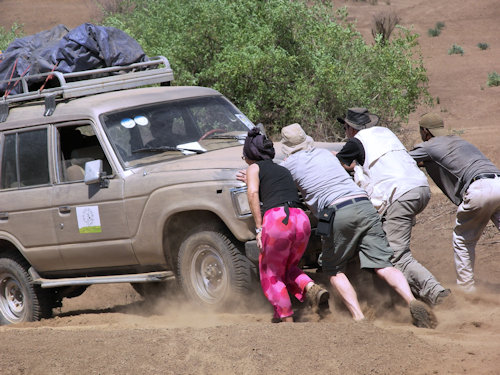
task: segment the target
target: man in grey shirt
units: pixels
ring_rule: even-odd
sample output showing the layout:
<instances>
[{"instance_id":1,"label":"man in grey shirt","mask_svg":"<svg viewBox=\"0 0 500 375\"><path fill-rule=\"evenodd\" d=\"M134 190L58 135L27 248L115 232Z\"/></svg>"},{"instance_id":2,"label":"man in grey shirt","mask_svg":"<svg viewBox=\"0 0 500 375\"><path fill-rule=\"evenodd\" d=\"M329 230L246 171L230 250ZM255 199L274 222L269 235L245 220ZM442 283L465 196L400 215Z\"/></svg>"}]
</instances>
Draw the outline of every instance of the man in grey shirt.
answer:
<instances>
[{"instance_id":1,"label":"man in grey shirt","mask_svg":"<svg viewBox=\"0 0 500 375\"><path fill-rule=\"evenodd\" d=\"M289 169L306 203L316 217L328 206L335 209L335 217L331 225L331 236L322 238L323 248L323 270L330 278L330 283L339 293L354 319L358 321L365 318L358 301L356 292L344 272L348 262L359 254L361 268L370 269L386 282L408 303L414 324L420 327L434 328L437 323L435 316L427 305L415 299L403 273L392 266L390 260L393 254L383 230L379 215L368 198L366 192L356 185L334 155L326 149L315 148L312 138L307 136L299 124L292 124L282 129L282 150L286 157L282 165Z\"/></svg>"},{"instance_id":2,"label":"man in grey shirt","mask_svg":"<svg viewBox=\"0 0 500 375\"><path fill-rule=\"evenodd\" d=\"M455 226L453 233L453 243L454 255L457 277L457 284L467 292L475 292L474 272L475 250L476 245L489 220L500 230L500 170L473 145L457 136L447 135L443 121L439 115L434 113L428 113L419 120L421 138L424 142L416 146L410 153L420 166L425 167L429 175L436 184L451 201L458 206Z\"/></svg>"}]
</instances>

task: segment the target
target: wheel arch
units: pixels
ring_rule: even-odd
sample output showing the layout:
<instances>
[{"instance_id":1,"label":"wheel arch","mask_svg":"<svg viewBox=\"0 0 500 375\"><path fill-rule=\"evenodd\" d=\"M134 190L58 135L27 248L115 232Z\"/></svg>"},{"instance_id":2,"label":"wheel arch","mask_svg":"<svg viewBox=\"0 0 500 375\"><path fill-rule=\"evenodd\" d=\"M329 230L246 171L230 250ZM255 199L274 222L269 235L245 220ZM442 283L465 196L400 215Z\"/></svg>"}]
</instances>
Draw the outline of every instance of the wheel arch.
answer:
<instances>
[{"instance_id":1,"label":"wheel arch","mask_svg":"<svg viewBox=\"0 0 500 375\"><path fill-rule=\"evenodd\" d=\"M9 240L4 238L0 238L0 258L7 257L7 255L12 256L10 257L15 256L16 258L21 259L28 264L30 264L30 263L18 246L16 246L13 242Z\"/></svg>"},{"instance_id":2,"label":"wheel arch","mask_svg":"<svg viewBox=\"0 0 500 375\"><path fill-rule=\"evenodd\" d=\"M190 211L179 212L169 217L164 225L163 232L163 247L168 264L177 272L177 259L180 246L187 236L196 231L202 228L215 230L223 232L226 236L230 236L237 243L243 245L233 235L222 219L213 212L206 210L194 210Z\"/></svg>"}]
</instances>

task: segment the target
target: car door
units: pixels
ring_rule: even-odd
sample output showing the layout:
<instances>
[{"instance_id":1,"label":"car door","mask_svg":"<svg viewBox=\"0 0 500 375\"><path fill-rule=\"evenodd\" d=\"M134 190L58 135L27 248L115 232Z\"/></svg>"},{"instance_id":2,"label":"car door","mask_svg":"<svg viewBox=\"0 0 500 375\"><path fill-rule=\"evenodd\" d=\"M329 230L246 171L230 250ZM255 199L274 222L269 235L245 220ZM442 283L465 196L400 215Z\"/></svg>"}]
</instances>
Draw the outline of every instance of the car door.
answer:
<instances>
[{"instance_id":1,"label":"car door","mask_svg":"<svg viewBox=\"0 0 500 375\"><path fill-rule=\"evenodd\" d=\"M58 249L58 242L51 213L52 186L49 166L48 137L48 126L3 132L1 136L0 205L0 237L10 241L20 248L33 266L39 271L54 270L63 268L63 262Z\"/></svg>"},{"instance_id":2,"label":"car door","mask_svg":"<svg viewBox=\"0 0 500 375\"><path fill-rule=\"evenodd\" d=\"M137 265L137 260L132 249L129 231L124 211L123 192L123 181L118 175L114 174L107 157L97 137L91 124L87 122L81 122L54 126L54 141L56 183L53 189L52 203L53 209L53 220L55 224L61 252L67 269L108 269L114 267ZM97 159L103 160L104 170L110 177L108 186L102 189L98 184L88 185L83 182L85 162Z\"/></svg>"}]
</instances>

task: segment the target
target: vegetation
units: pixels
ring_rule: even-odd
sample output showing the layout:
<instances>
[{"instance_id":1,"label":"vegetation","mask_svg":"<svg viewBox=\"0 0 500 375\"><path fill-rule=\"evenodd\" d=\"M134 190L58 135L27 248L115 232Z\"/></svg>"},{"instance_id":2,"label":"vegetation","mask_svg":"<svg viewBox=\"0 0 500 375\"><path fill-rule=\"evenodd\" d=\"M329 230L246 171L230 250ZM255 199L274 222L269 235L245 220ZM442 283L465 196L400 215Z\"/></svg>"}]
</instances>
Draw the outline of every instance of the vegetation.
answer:
<instances>
[{"instance_id":1,"label":"vegetation","mask_svg":"<svg viewBox=\"0 0 500 375\"><path fill-rule=\"evenodd\" d=\"M428 29L428 35L432 37L436 37L440 35L441 31L440 29L436 28L430 28L432 29Z\"/></svg>"},{"instance_id":2,"label":"vegetation","mask_svg":"<svg viewBox=\"0 0 500 375\"><path fill-rule=\"evenodd\" d=\"M445 27L445 23L441 21L438 21L435 26L437 30L438 29L441 30Z\"/></svg>"},{"instance_id":3,"label":"vegetation","mask_svg":"<svg viewBox=\"0 0 500 375\"><path fill-rule=\"evenodd\" d=\"M493 86L500 86L500 75L496 72L492 72L488 73L487 85L490 87Z\"/></svg>"},{"instance_id":4,"label":"vegetation","mask_svg":"<svg viewBox=\"0 0 500 375\"><path fill-rule=\"evenodd\" d=\"M448 50L448 54L450 55L454 54L458 54L463 55L464 53L464 51L462 47L458 45L454 44L453 44L451 48Z\"/></svg>"},{"instance_id":5,"label":"vegetation","mask_svg":"<svg viewBox=\"0 0 500 375\"><path fill-rule=\"evenodd\" d=\"M271 135L277 134L282 127L294 122L300 122L306 131L318 139L339 141L345 134L335 118L343 115L349 106L363 106L380 115L383 122L393 129L397 128L422 101L432 103L427 88L427 78L416 36L411 30L396 25L390 42L380 34L375 34L375 44L368 45L347 19L346 9L333 13L331 6L319 1L309 6L304 1L269 0L265 2L220 0L172 0L167 2L158 0L101 0L102 9L107 13L103 24L122 29L136 39L150 56L167 55L174 70L177 85L196 85L214 87L230 99L255 122L262 122ZM9 32L0 29L0 49L6 47L14 38L22 35L22 29L15 24Z\"/></svg>"},{"instance_id":6,"label":"vegetation","mask_svg":"<svg viewBox=\"0 0 500 375\"><path fill-rule=\"evenodd\" d=\"M485 50L489 48L489 45L486 43L481 42L477 44L478 48L482 50Z\"/></svg>"},{"instance_id":7,"label":"vegetation","mask_svg":"<svg viewBox=\"0 0 500 375\"><path fill-rule=\"evenodd\" d=\"M14 23L10 30L6 30L2 27L0 25L0 51L4 51L11 42L16 38L23 36L23 31L21 26L16 23Z\"/></svg>"},{"instance_id":8,"label":"vegetation","mask_svg":"<svg viewBox=\"0 0 500 375\"><path fill-rule=\"evenodd\" d=\"M104 22L127 32L141 44L148 55L166 55L171 62L178 85L201 85L215 88L228 97L255 122L262 122L270 134L275 134L284 126L294 122L300 122L307 132L318 138L332 140L340 139L345 134L335 119L352 106L365 106L380 115L383 121L393 128L397 128L422 100L431 101L426 87L427 77L417 41L418 36L407 29L398 26L390 42L383 44L380 34L373 45L367 45L351 23L346 21L347 15L345 9L333 14L330 6L318 2L309 6L303 1L269 0L265 2L220 0L184 1L135 0L129 13L109 13Z\"/></svg>"},{"instance_id":9,"label":"vegetation","mask_svg":"<svg viewBox=\"0 0 500 375\"><path fill-rule=\"evenodd\" d=\"M428 29L428 35L432 37L436 37L440 35L441 31L445 26L445 23L440 21L438 21L435 26L435 28Z\"/></svg>"}]
</instances>

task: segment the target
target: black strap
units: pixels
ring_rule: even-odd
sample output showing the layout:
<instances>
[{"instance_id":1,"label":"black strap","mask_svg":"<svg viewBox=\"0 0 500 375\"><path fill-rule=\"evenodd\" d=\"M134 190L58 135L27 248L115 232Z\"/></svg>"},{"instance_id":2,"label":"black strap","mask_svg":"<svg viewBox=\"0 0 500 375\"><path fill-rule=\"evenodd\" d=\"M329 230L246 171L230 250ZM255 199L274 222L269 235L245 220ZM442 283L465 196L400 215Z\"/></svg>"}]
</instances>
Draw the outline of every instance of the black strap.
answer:
<instances>
[{"instance_id":1,"label":"black strap","mask_svg":"<svg viewBox=\"0 0 500 375\"><path fill-rule=\"evenodd\" d=\"M284 219L282 221L283 224L288 225L290 211L289 213L289 202L286 202L284 205L284 210L286 215Z\"/></svg>"}]
</instances>

